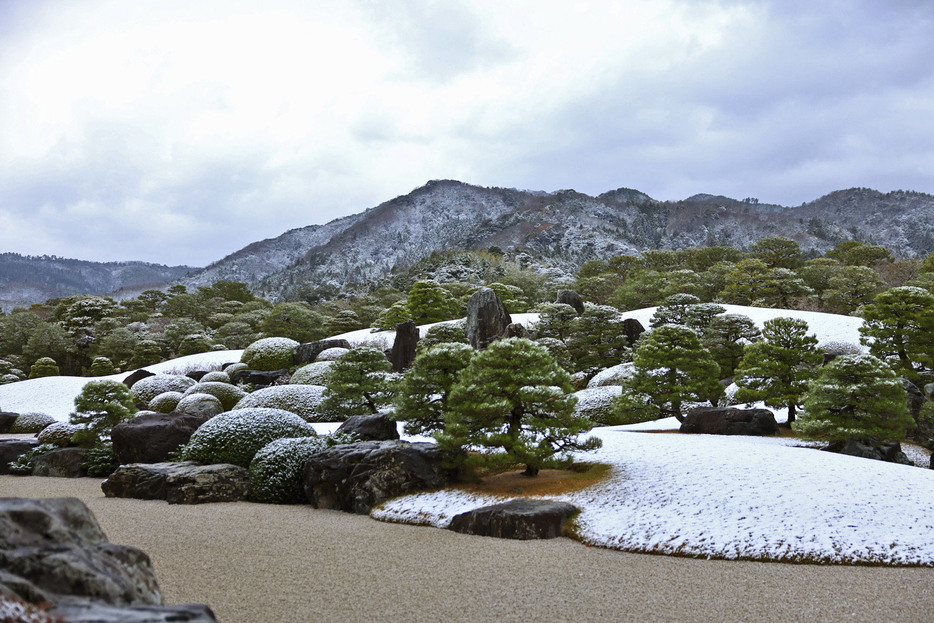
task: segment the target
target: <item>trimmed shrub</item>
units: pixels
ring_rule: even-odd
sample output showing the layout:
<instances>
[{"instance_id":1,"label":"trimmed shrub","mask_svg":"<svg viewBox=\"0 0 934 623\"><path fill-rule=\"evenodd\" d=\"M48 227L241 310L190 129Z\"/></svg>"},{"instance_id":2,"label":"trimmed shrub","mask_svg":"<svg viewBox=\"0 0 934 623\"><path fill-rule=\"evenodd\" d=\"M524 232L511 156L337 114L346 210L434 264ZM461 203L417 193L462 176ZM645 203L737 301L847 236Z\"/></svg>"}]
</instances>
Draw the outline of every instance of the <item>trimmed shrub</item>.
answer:
<instances>
[{"instance_id":1,"label":"trimmed shrub","mask_svg":"<svg viewBox=\"0 0 934 623\"><path fill-rule=\"evenodd\" d=\"M201 378L199 382L202 383L212 382L231 383L231 379L227 372L221 371L211 371L206 374Z\"/></svg>"},{"instance_id":2,"label":"trimmed shrub","mask_svg":"<svg viewBox=\"0 0 934 623\"><path fill-rule=\"evenodd\" d=\"M350 349L335 347L334 347L323 350L316 358L316 362L332 362L338 360L350 351Z\"/></svg>"},{"instance_id":3,"label":"trimmed shrub","mask_svg":"<svg viewBox=\"0 0 934 623\"><path fill-rule=\"evenodd\" d=\"M31 366L29 378L38 378L52 376L57 376L61 373L55 360L49 357L41 357Z\"/></svg>"},{"instance_id":4,"label":"trimmed shrub","mask_svg":"<svg viewBox=\"0 0 934 623\"><path fill-rule=\"evenodd\" d=\"M11 474L20 475L30 475L33 470L33 459L37 457L57 449L58 446L51 444L42 444L27 451L8 464L9 470Z\"/></svg>"},{"instance_id":5,"label":"trimmed shrub","mask_svg":"<svg viewBox=\"0 0 934 623\"><path fill-rule=\"evenodd\" d=\"M327 448L325 440L317 437L279 438L271 442L258 451L251 462L249 468L248 496L252 501L264 503L285 504L295 504L307 502L303 489L302 476L305 463L309 457Z\"/></svg>"},{"instance_id":6,"label":"trimmed shrub","mask_svg":"<svg viewBox=\"0 0 934 623\"><path fill-rule=\"evenodd\" d=\"M2 385L17 382L21 379L16 376L17 375L11 374L5 374L0 377L0 385Z\"/></svg>"},{"instance_id":7,"label":"trimmed shrub","mask_svg":"<svg viewBox=\"0 0 934 623\"><path fill-rule=\"evenodd\" d=\"M41 444L52 444L61 447L67 447L75 444L75 434L84 428L67 422L56 422L48 426L38 433L37 438Z\"/></svg>"},{"instance_id":8,"label":"trimmed shrub","mask_svg":"<svg viewBox=\"0 0 934 623\"><path fill-rule=\"evenodd\" d=\"M165 392L154 397L148 404L149 410L161 413L170 413L175 410L177 406L184 396L183 392L172 391Z\"/></svg>"},{"instance_id":9,"label":"trimmed shrub","mask_svg":"<svg viewBox=\"0 0 934 623\"><path fill-rule=\"evenodd\" d=\"M229 383L215 382L201 382L190 387L184 392L184 396L189 396L197 393L214 395L220 401L225 410L232 410L247 394L243 390L236 386Z\"/></svg>"},{"instance_id":10,"label":"trimmed shrub","mask_svg":"<svg viewBox=\"0 0 934 623\"><path fill-rule=\"evenodd\" d=\"M106 357L101 356L99 357L95 357L90 366L90 372L91 376L104 376L112 374L116 371L112 360Z\"/></svg>"},{"instance_id":11,"label":"trimmed shrub","mask_svg":"<svg viewBox=\"0 0 934 623\"><path fill-rule=\"evenodd\" d=\"M262 407L280 409L291 412L310 422L317 422L332 421L319 411L319 406L323 400L324 387L316 385L282 385L264 388L244 396L234 408L238 409Z\"/></svg>"},{"instance_id":12,"label":"trimmed shrub","mask_svg":"<svg viewBox=\"0 0 934 623\"><path fill-rule=\"evenodd\" d=\"M241 362L246 364L249 369L264 371L273 371L291 367L293 363L293 354L299 345L297 341L282 337L271 337L261 339L249 345L244 351L241 357Z\"/></svg>"},{"instance_id":13,"label":"trimmed shrub","mask_svg":"<svg viewBox=\"0 0 934 623\"><path fill-rule=\"evenodd\" d=\"M133 384L131 392L138 402L148 403L159 394L172 391L177 392L184 392L189 388L196 384L195 380L183 375L175 374L156 374L156 375L142 379Z\"/></svg>"},{"instance_id":14,"label":"trimmed shrub","mask_svg":"<svg viewBox=\"0 0 934 623\"><path fill-rule=\"evenodd\" d=\"M201 393L194 393L183 397L175 407L175 411L189 415L210 418L223 413L225 410L219 399L211 394Z\"/></svg>"},{"instance_id":15,"label":"trimmed shrub","mask_svg":"<svg viewBox=\"0 0 934 623\"><path fill-rule=\"evenodd\" d=\"M33 434L38 433L49 425L54 424L57 420L53 417L44 413L32 412L28 412L19 415L12 425L10 431L13 434Z\"/></svg>"},{"instance_id":16,"label":"trimmed shrub","mask_svg":"<svg viewBox=\"0 0 934 623\"><path fill-rule=\"evenodd\" d=\"M290 384L311 385L325 385L329 377L331 368L333 365L333 361L321 361L308 364L299 368L293 373L289 382Z\"/></svg>"},{"instance_id":17,"label":"trimmed shrub","mask_svg":"<svg viewBox=\"0 0 934 623\"><path fill-rule=\"evenodd\" d=\"M221 371L226 373L231 380L236 373L241 370L246 370L250 368L244 363L240 362L236 362L229 365Z\"/></svg>"},{"instance_id":18,"label":"trimmed shrub","mask_svg":"<svg viewBox=\"0 0 934 623\"><path fill-rule=\"evenodd\" d=\"M313 427L295 414L280 409L260 408L250 408L226 412L211 418L195 431L188 443L179 450L179 459L194 461L204 464L229 463L248 468L256 453L273 440L289 437L311 437L316 435Z\"/></svg>"}]
</instances>

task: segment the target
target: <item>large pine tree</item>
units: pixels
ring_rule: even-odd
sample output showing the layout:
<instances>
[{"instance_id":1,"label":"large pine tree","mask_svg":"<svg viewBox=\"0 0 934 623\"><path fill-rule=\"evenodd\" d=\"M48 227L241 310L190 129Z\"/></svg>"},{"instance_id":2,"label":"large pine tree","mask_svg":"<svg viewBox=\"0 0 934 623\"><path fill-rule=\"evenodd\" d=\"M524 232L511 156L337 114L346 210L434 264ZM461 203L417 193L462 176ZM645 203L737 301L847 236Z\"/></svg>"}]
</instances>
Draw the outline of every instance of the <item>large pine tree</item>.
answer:
<instances>
[{"instance_id":1,"label":"large pine tree","mask_svg":"<svg viewBox=\"0 0 934 623\"><path fill-rule=\"evenodd\" d=\"M462 370L466 368L470 361L474 351L469 345L461 343L443 342L424 350L419 353L410 369L406 372L395 401L395 419L405 421L405 433L410 435L433 434L443 430L445 416L448 411L448 400L450 392Z\"/></svg>"},{"instance_id":2,"label":"large pine tree","mask_svg":"<svg viewBox=\"0 0 934 623\"><path fill-rule=\"evenodd\" d=\"M863 307L862 316L865 323L860 329L862 343L869 346L870 353L882 359L892 359L899 372L914 382L919 382L919 368L931 366L934 353L934 295L918 287L903 286L889 289L877 295L872 303Z\"/></svg>"}]
</instances>

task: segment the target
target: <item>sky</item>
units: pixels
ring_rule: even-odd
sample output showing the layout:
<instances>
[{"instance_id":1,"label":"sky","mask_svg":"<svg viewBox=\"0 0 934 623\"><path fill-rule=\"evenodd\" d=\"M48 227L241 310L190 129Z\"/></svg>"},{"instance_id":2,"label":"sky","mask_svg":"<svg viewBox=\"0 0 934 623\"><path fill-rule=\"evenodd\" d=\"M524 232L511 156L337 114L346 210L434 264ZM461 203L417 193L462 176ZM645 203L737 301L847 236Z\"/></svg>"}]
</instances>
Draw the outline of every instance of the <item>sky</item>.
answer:
<instances>
[{"instance_id":1,"label":"sky","mask_svg":"<svg viewBox=\"0 0 934 623\"><path fill-rule=\"evenodd\" d=\"M141 260L165 264L205 265L258 240L368 209L438 178L480 185L551 191L570 188L593 195L620 187L635 188L661 200L679 200L700 192L795 206L841 188L934 191L934 2L906 0L628 0L591 2L524 0L252 0L0 0L0 251L104 261Z\"/></svg>"}]
</instances>

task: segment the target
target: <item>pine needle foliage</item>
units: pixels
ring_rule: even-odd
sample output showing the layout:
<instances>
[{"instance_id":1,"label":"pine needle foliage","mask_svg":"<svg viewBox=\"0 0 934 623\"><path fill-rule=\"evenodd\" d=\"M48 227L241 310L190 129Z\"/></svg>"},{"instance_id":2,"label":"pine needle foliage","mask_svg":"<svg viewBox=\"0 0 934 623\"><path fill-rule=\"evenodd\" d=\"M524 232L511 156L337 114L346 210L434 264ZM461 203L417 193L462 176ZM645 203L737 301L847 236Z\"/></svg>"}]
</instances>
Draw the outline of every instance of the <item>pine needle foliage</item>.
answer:
<instances>
[{"instance_id":1,"label":"pine needle foliage","mask_svg":"<svg viewBox=\"0 0 934 623\"><path fill-rule=\"evenodd\" d=\"M405 422L404 433L411 435L430 435L443 430L449 395L459 375L469 364L474 351L469 345L461 343L439 343L419 353L410 369L405 375L396 398L394 418Z\"/></svg>"},{"instance_id":2,"label":"pine needle foliage","mask_svg":"<svg viewBox=\"0 0 934 623\"><path fill-rule=\"evenodd\" d=\"M326 384L325 397L320 406L321 411L343 420L351 416L377 413L380 407L389 404L392 398L392 389L390 379L391 365L384 353L374 348L363 347L350 350L332 365Z\"/></svg>"}]
</instances>

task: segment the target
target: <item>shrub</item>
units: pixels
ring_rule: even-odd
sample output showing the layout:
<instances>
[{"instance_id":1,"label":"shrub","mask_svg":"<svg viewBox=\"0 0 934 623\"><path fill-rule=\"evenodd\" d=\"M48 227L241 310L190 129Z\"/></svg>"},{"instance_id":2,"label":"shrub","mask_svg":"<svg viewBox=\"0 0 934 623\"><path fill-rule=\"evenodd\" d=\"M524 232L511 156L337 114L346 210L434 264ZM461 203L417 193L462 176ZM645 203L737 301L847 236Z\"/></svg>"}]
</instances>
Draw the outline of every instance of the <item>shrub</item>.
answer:
<instances>
[{"instance_id":1,"label":"shrub","mask_svg":"<svg viewBox=\"0 0 934 623\"><path fill-rule=\"evenodd\" d=\"M598 425L605 426L611 426L623 423L614 408L614 403L622 391L622 386L609 386L589 388L575 392L574 395L577 399L575 414L579 417L584 418Z\"/></svg>"},{"instance_id":2,"label":"shrub","mask_svg":"<svg viewBox=\"0 0 934 623\"><path fill-rule=\"evenodd\" d=\"M53 417L44 413L32 412L28 412L19 415L12 425L10 431L13 434L33 434L38 433L46 427L58 421Z\"/></svg>"},{"instance_id":3,"label":"shrub","mask_svg":"<svg viewBox=\"0 0 934 623\"><path fill-rule=\"evenodd\" d=\"M175 410L177 406L185 394L175 391L165 392L154 397L148 404L148 409L160 413L170 413Z\"/></svg>"},{"instance_id":4,"label":"shrub","mask_svg":"<svg viewBox=\"0 0 934 623\"><path fill-rule=\"evenodd\" d=\"M40 443L45 444L51 444L60 447L66 447L75 444L75 435L83 428L68 422L56 422L48 426L38 433L37 438Z\"/></svg>"},{"instance_id":5,"label":"shrub","mask_svg":"<svg viewBox=\"0 0 934 623\"><path fill-rule=\"evenodd\" d=\"M333 347L323 350L316 358L316 362L331 362L339 360L342 357L349 352L349 349L338 347Z\"/></svg>"},{"instance_id":6,"label":"shrub","mask_svg":"<svg viewBox=\"0 0 934 623\"><path fill-rule=\"evenodd\" d=\"M417 350L419 353L437 344L450 342L467 344L468 342L466 337L464 321L457 321L434 325L427 329L424 336L417 342Z\"/></svg>"},{"instance_id":7,"label":"shrub","mask_svg":"<svg viewBox=\"0 0 934 623\"><path fill-rule=\"evenodd\" d=\"M308 364L297 369L292 375L290 380L290 384L318 385L325 385L329 377L333 362L329 361L322 361Z\"/></svg>"},{"instance_id":8,"label":"shrub","mask_svg":"<svg viewBox=\"0 0 934 623\"><path fill-rule=\"evenodd\" d=\"M299 345L297 341L282 337L272 337L258 340L249 345L244 351L241 357L241 362L247 365L249 369L265 371L273 371L291 367L293 363L293 353Z\"/></svg>"},{"instance_id":9,"label":"shrub","mask_svg":"<svg viewBox=\"0 0 934 623\"><path fill-rule=\"evenodd\" d=\"M244 363L240 362L236 362L229 365L225 368L223 370L230 378L232 382L233 377L237 372L241 370L246 370L250 368Z\"/></svg>"},{"instance_id":10,"label":"shrub","mask_svg":"<svg viewBox=\"0 0 934 623\"><path fill-rule=\"evenodd\" d=\"M54 444L42 444L32 449L27 451L12 461L8 463L10 473L17 475L30 475L33 469L32 460L37 457L57 449L59 447Z\"/></svg>"},{"instance_id":11,"label":"shrub","mask_svg":"<svg viewBox=\"0 0 934 623\"><path fill-rule=\"evenodd\" d=\"M95 357L93 360L89 371L92 376L104 376L112 374L115 372L114 364L108 357Z\"/></svg>"},{"instance_id":12,"label":"shrub","mask_svg":"<svg viewBox=\"0 0 934 623\"><path fill-rule=\"evenodd\" d=\"M243 390L236 386L229 383L215 382L202 382L191 386L184 392L184 396L188 396L197 393L210 394L219 399L225 410L233 409L237 404L247 394Z\"/></svg>"},{"instance_id":13,"label":"shrub","mask_svg":"<svg viewBox=\"0 0 934 623\"><path fill-rule=\"evenodd\" d=\"M184 336L179 344L178 353L181 356L193 355L211 351L214 345L212 340L208 335L201 333L188 335Z\"/></svg>"},{"instance_id":14,"label":"shrub","mask_svg":"<svg viewBox=\"0 0 934 623\"><path fill-rule=\"evenodd\" d=\"M202 383L212 382L231 383L230 376L226 372L222 371L211 371L206 374L201 378L199 382Z\"/></svg>"},{"instance_id":15,"label":"shrub","mask_svg":"<svg viewBox=\"0 0 934 623\"><path fill-rule=\"evenodd\" d=\"M75 399L75 412L71 414L69 419L72 424L84 425L86 429L76 433L76 438L79 443L92 445L104 437L108 437L112 428L117 424L131 418L137 411L135 400L129 389L123 383L116 381L105 380L88 382Z\"/></svg>"},{"instance_id":16,"label":"shrub","mask_svg":"<svg viewBox=\"0 0 934 623\"><path fill-rule=\"evenodd\" d=\"M280 409L260 408L250 408L226 412L211 418L195 431L188 443L179 450L179 459L194 461L204 464L227 463L238 465L247 468L257 452L271 441L288 437L309 437L317 435L312 426L295 414Z\"/></svg>"},{"instance_id":17,"label":"shrub","mask_svg":"<svg viewBox=\"0 0 934 623\"><path fill-rule=\"evenodd\" d=\"M203 393L193 393L183 397L175 407L175 411L186 414L209 418L224 412L225 410L220 400L216 397L212 395Z\"/></svg>"},{"instance_id":18,"label":"shrub","mask_svg":"<svg viewBox=\"0 0 934 623\"><path fill-rule=\"evenodd\" d=\"M254 408L259 407L281 409L295 414L310 422L318 422L329 421L325 415L320 412L319 407L322 402L325 388L317 385L282 385L267 387L246 395L236 404L235 409Z\"/></svg>"},{"instance_id":19,"label":"shrub","mask_svg":"<svg viewBox=\"0 0 934 623\"><path fill-rule=\"evenodd\" d=\"M107 442L87 449L82 462L82 466L86 469L88 477L107 477L117 469L119 465L114 453L112 443Z\"/></svg>"},{"instance_id":20,"label":"shrub","mask_svg":"<svg viewBox=\"0 0 934 623\"><path fill-rule=\"evenodd\" d=\"M195 380L183 375L177 374L156 374L156 375L142 379L134 383L130 391L134 396L138 402L147 403L160 394L171 391L180 392L185 392L187 389L196 384Z\"/></svg>"},{"instance_id":21,"label":"shrub","mask_svg":"<svg viewBox=\"0 0 934 623\"><path fill-rule=\"evenodd\" d=\"M249 466L248 496L252 501L264 503L287 504L302 503L306 501L303 489L302 476L306 459L328 447L323 439L315 437L277 438L258 451Z\"/></svg>"},{"instance_id":22,"label":"shrub","mask_svg":"<svg viewBox=\"0 0 934 623\"><path fill-rule=\"evenodd\" d=\"M41 357L31 366L29 378L38 378L52 376L58 376L60 373L59 368L55 360L49 357Z\"/></svg>"}]
</instances>

